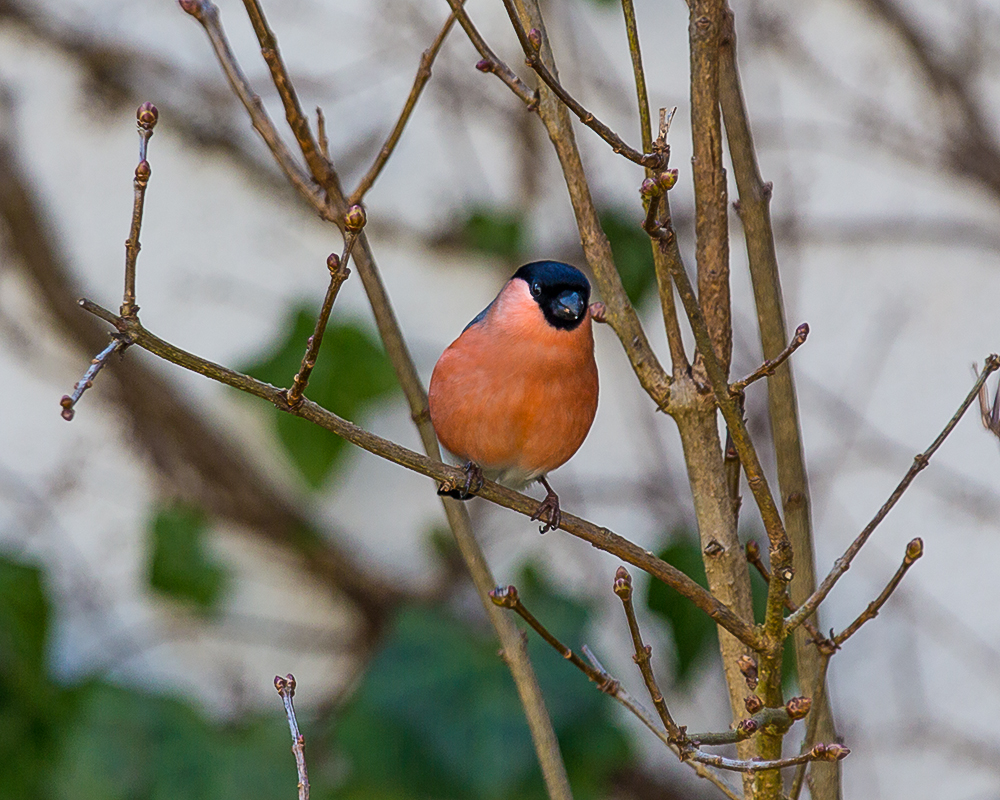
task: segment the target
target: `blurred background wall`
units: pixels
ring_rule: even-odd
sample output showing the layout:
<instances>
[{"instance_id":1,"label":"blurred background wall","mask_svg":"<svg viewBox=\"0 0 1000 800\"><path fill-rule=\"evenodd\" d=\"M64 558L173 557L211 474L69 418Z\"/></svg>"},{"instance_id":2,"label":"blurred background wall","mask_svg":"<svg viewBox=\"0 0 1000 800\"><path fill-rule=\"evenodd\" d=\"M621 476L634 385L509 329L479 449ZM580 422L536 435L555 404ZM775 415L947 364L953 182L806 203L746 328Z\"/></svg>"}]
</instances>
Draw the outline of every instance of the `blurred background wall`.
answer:
<instances>
[{"instance_id":1,"label":"blurred background wall","mask_svg":"<svg viewBox=\"0 0 1000 800\"><path fill-rule=\"evenodd\" d=\"M294 672L319 797L534 797L541 791L516 705L473 593L450 547L431 482L276 415L273 409L133 349L106 368L68 426L57 405L108 338L74 303L80 295L117 308L136 157L133 109L147 99L159 105L138 272L138 299L145 327L179 346L283 386L290 382L327 282L326 258L342 241L292 194L229 91L200 28L170 0L1 0L0 26L0 643L0 754L0 797L291 796L295 778L272 675ZM789 327L808 320L813 333L794 359L811 480L818 572L824 574L955 410L973 380L972 365L1000 347L999 4L994 0L820 0L795 4L735 1L744 85L765 179L770 180ZM823 625L841 629L880 591L913 536L923 536L927 554L882 612L831 662L831 692L840 732L853 753L843 765L846 798L989 798L1000 794L1000 633L995 566L1000 558L1000 447L970 412L824 605ZM541 126L498 81L473 69L478 57L456 26L396 153L367 199L371 244L422 375L521 262L549 256L584 265L565 188ZM419 58L447 16L445 2L275 0L264 4L306 109L323 107L333 160L349 188L368 167L408 93ZM553 478L565 507L689 566L697 538L678 442L671 420L653 413L610 331L597 329L602 404L588 442ZM617 561L560 532L541 537L525 518L475 500L469 505L498 581L527 586L537 610L575 646L588 641L614 673L638 691L625 627L609 590ZM579 797L711 796L642 731L555 655L533 650ZM311 397L382 435L420 449L355 275L341 291ZM639 138L620 6L600 0L549 0L545 9L564 83L629 142ZM726 726L727 705L710 626L655 590L644 605L645 622L674 715L695 730ZM576 133L620 270L658 351L666 353L637 193L642 174L582 128ZM682 249L693 253L685 4L636 1L653 107L679 106L670 137L680 181L672 196ZM732 214L735 376L761 361L738 219ZM284 119L241 3L220 0L222 19L251 81L276 120ZM470 0L466 8L498 53L525 75L500 3ZM747 409L757 441L767 441L765 389L750 389ZM746 539L763 534L748 501L741 521Z\"/></svg>"}]
</instances>

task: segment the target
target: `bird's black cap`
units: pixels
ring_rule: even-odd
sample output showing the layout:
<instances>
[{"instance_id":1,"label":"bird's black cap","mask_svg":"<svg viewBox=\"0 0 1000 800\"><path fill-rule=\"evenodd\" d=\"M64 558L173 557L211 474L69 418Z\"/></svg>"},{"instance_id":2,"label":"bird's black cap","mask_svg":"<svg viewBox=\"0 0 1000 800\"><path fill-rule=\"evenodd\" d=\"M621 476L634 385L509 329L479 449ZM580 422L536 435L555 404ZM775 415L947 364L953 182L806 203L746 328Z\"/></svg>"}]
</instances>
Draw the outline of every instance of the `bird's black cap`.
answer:
<instances>
[{"instance_id":1,"label":"bird's black cap","mask_svg":"<svg viewBox=\"0 0 1000 800\"><path fill-rule=\"evenodd\" d=\"M589 302L591 288L588 280L581 271L565 263L553 261L536 261L520 267L511 279L522 279L527 283L532 295L541 308L548 322L558 329L572 330L579 326L585 315Z\"/></svg>"}]
</instances>

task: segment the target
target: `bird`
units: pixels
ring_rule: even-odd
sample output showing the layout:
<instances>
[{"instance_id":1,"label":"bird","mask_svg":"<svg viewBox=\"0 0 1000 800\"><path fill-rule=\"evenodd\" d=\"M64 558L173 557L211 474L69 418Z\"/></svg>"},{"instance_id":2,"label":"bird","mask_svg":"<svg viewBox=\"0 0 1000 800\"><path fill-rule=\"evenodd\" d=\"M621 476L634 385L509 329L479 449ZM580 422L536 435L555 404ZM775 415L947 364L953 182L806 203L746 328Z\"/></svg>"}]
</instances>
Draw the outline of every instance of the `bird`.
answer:
<instances>
[{"instance_id":1,"label":"bird","mask_svg":"<svg viewBox=\"0 0 1000 800\"><path fill-rule=\"evenodd\" d=\"M591 286L581 271L565 263L547 260L521 265L488 306L471 321L437 361L428 389L430 419L442 445L465 464L465 484L444 482L438 494L464 499L481 488L485 476L515 489L538 480L548 493L530 519L543 521L540 533L560 527L561 518L559 500L545 476L568 461L582 445L594 421L598 404L599 386L589 301Z\"/></svg>"}]
</instances>

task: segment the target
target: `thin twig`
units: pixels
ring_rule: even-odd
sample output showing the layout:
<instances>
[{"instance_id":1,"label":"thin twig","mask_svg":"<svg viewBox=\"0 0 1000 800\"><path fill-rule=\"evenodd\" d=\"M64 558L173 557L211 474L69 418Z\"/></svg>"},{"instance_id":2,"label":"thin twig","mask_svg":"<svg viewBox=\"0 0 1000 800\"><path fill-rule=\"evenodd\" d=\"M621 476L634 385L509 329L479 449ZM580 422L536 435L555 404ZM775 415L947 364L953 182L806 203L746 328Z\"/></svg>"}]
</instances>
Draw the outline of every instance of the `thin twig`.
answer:
<instances>
[{"instance_id":1,"label":"thin twig","mask_svg":"<svg viewBox=\"0 0 1000 800\"><path fill-rule=\"evenodd\" d=\"M683 745L686 741L685 732L677 726L670 713L651 669L651 647L644 644L636 617L632 600L633 589L631 574L621 565L617 570L613 586L615 594L621 599L628 623L635 651L633 658L638 666L652 701L671 740L679 745Z\"/></svg>"},{"instance_id":2,"label":"thin twig","mask_svg":"<svg viewBox=\"0 0 1000 800\"><path fill-rule=\"evenodd\" d=\"M835 563L833 568L813 594L800 606L799 610L788 617L785 622L786 633L792 631L814 612L829 593L840 578L849 568L853 560L874 531L899 500L915 478L928 464L930 459L956 426L968 408L977 398L980 390L991 373L1000 369L1000 356L992 353L986 360L982 373L954 415L927 449L915 457L912 465L887 500L845 552Z\"/></svg>"},{"instance_id":3,"label":"thin twig","mask_svg":"<svg viewBox=\"0 0 1000 800\"><path fill-rule=\"evenodd\" d=\"M826 677L831 653L819 655L818 667L811 695L815 711L808 716L806 723L806 734L800 749L800 754L804 754L812 749L819 729L823 721L821 716L818 712L819 708L828 707L826 699ZM803 762L796 767L789 793L790 800L798 800L804 782L805 774L810 762ZM811 777L815 781L816 775Z\"/></svg>"},{"instance_id":4,"label":"thin twig","mask_svg":"<svg viewBox=\"0 0 1000 800\"><path fill-rule=\"evenodd\" d=\"M352 232L345 237L343 256L338 257L335 253L328 256L327 264L330 274L330 281L313 333L308 339L307 347L298 372L294 375L293 383L287 395L287 403L293 407L300 403L315 364L333 305L341 287L350 274L350 270L345 266L357 234Z\"/></svg>"},{"instance_id":5,"label":"thin twig","mask_svg":"<svg viewBox=\"0 0 1000 800\"><path fill-rule=\"evenodd\" d=\"M665 167L661 154L651 152L643 154L626 144L618 135L586 109L563 87L555 76L546 66L540 56L542 34L536 27L527 32L522 25L512 0L502 0L526 57L526 62L569 110L575 114L583 124L599 135L612 149L616 153L641 166L657 170Z\"/></svg>"},{"instance_id":6,"label":"thin twig","mask_svg":"<svg viewBox=\"0 0 1000 800\"><path fill-rule=\"evenodd\" d=\"M130 343L127 337L115 336L112 342L92 360L90 365L81 379L74 387L72 395L64 395L59 402L62 408L61 417L67 421L72 421L75 414L75 406L85 391L91 387L96 376L105 365L113 353L124 350Z\"/></svg>"},{"instance_id":7,"label":"thin twig","mask_svg":"<svg viewBox=\"0 0 1000 800\"><path fill-rule=\"evenodd\" d=\"M601 685L606 684L611 688L601 690L609 694L637 717L669 748L680 758L680 751L676 744L672 743L667 733L650 712L627 691L604 667L586 644L580 648L601 679ZM711 782L731 800L742 800L731 787L700 763L682 759L682 762L693 768L698 776Z\"/></svg>"},{"instance_id":8,"label":"thin twig","mask_svg":"<svg viewBox=\"0 0 1000 800\"><path fill-rule=\"evenodd\" d=\"M181 7L201 24L209 38L211 45L232 89L244 106L251 120L252 126L262 138L291 184L323 215L327 207L322 193L292 154L281 138L265 109L259 96L253 91L247 78L235 57L220 22L218 8L209 0L180 0Z\"/></svg>"},{"instance_id":9,"label":"thin twig","mask_svg":"<svg viewBox=\"0 0 1000 800\"><path fill-rule=\"evenodd\" d=\"M796 330L795 335L786 348L773 359L767 360L759 367L747 376L735 382L730 385L730 392L734 395L741 395L749 385L764 377L773 375L779 366L793 354L806 340L810 331L808 323L802 323Z\"/></svg>"},{"instance_id":10,"label":"thin twig","mask_svg":"<svg viewBox=\"0 0 1000 800\"><path fill-rule=\"evenodd\" d=\"M998 383L997 389L991 406L989 399L987 386L985 382L980 388L978 397L980 407L981 417L984 427L995 435L1000 437L1000 383ZM978 369L974 363L973 368L978 377Z\"/></svg>"},{"instance_id":11,"label":"thin twig","mask_svg":"<svg viewBox=\"0 0 1000 800\"><path fill-rule=\"evenodd\" d=\"M141 230L145 193L151 173L150 165L147 160L147 144L153 133L158 117L158 111L152 103L146 102L139 106L136 113L137 125L140 138L139 155L139 162L136 168L133 184L134 188L134 202L129 237L126 242L125 281L123 300L120 311L122 316L133 316L139 310L136 304L136 263L141 246L139 239Z\"/></svg>"},{"instance_id":12,"label":"thin twig","mask_svg":"<svg viewBox=\"0 0 1000 800\"><path fill-rule=\"evenodd\" d=\"M520 99L524 102L528 110L536 110L538 105L538 93L526 85L513 71L509 66L498 57L485 41L474 25L463 7L464 0L448 0L454 14L473 46L481 56L481 60L476 66L480 71L494 74Z\"/></svg>"},{"instance_id":13,"label":"thin twig","mask_svg":"<svg viewBox=\"0 0 1000 800\"><path fill-rule=\"evenodd\" d=\"M650 110L647 91L633 0L622 0L622 6L634 75L643 150L652 153L653 149Z\"/></svg>"},{"instance_id":14,"label":"thin twig","mask_svg":"<svg viewBox=\"0 0 1000 800\"><path fill-rule=\"evenodd\" d=\"M376 180L395 148L424 88L431 76L431 67L457 16L456 12L452 11L429 48L423 51L412 88L396 123L371 166L347 201L348 205L355 205L361 202ZM459 0L463 5L466 0Z\"/></svg>"},{"instance_id":15,"label":"thin twig","mask_svg":"<svg viewBox=\"0 0 1000 800\"><path fill-rule=\"evenodd\" d=\"M304 751L305 741L304 737L299 730L293 705L296 682L293 674L289 674L284 678L276 676L274 680L275 687L283 701L293 742L292 749L295 758L298 776L298 800L309 800L309 794L310 788Z\"/></svg>"},{"instance_id":16,"label":"thin twig","mask_svg":"<svg viewBox=\"0 0 1000 800\"><path fill-rule=\"evenodd\" d=\"M465 474L461 468L447 465L376 435L338 416L305 398L297 408L291 408L284 397L283 390L180 349L149 332L137 320L120 317L89 300L80 300L80 307L114 325L121 333L127 333L134 344L174 364L268 401L281 410L307 419L335 433L358 447L433 479L438 482L464 480ZM680 570L613 532L568 513L563 513L559 528L647 572L665 583L699 607L721 626L752 648L760 645L757 631ZM537 509L538 501L490 481L485 481L477 496L530 517Z\"/></svg>"},{"instance_id":17,"label":"thin twig","mask_svg":"<svg viewBox=\"0 0 1000 800\"><path fill-rule=\"evenodd\" d=\"M286 119L294 135L310 171L316 181L325 187L330 178L330 164L322 154L310 128L308 120L303 111L285 65L281 57L276 38L267 21L258 0L244 0L244 5L253 27L261 49L261 53L268 67L286 113Z\"/></svg>"},{"instance_id":18,"label":"thin twig","mask_svg":"<svg viewBox=\"0 0 1000 800\"><path fill-rule=\"evenodd\" d=\"M326 130L325 116L320 106L316 106L317 128L317 137L320 150L324 158L328 161L330 161L329 142Z\"/></svg>"},{"instance_id":19,"label":"thin twig","mask_svg":"<svg viewBox=\"0 0 1000 800\"><path fill-rule=\"evenodd\" d=\"M853 635L867 622L875 618L881 609L898 586L908 570L923 554L923 541L919 537L912 540L907 546L903 561L882 591L851 624L840 633L832 637L830 641L834 650L840 649L844 642Z\"/></svg>"},{"instance_id":20,"label":"thin twig","mask_svg":"<svg viewBox=\"0 0 1000 800\"><path fill-rule=\"evenodd\" d=\"M688 757L693 760L719 768L733 771L754 773L769 770L781 769L814 761L840 761L852 752L841 744L817 744L809 752L795 756L780 759L764 760L753 759L747 760L737 760L706 753L699 750L692 751Z\"/></svg>"}]
</instances>

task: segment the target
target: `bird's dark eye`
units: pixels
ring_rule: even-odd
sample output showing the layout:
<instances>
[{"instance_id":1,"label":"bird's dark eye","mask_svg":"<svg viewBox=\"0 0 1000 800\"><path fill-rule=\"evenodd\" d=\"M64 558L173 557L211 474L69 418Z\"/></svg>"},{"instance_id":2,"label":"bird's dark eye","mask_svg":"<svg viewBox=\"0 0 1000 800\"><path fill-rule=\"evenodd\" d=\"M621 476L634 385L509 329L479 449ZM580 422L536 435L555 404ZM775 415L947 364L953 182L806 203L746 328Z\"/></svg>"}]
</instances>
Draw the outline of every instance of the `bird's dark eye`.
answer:
<instances>
[{"instance_id":1,"label":"bird's dark eye","mask_svg":"<svg viewBox=\"0 0 1000 800\"><path fill-rule=\"evenodd\" d=\"M541 287L539 282L535 281L530 286L530 291L533 296L538 297L541 293Z\"/></svg>"}]
</instances>

